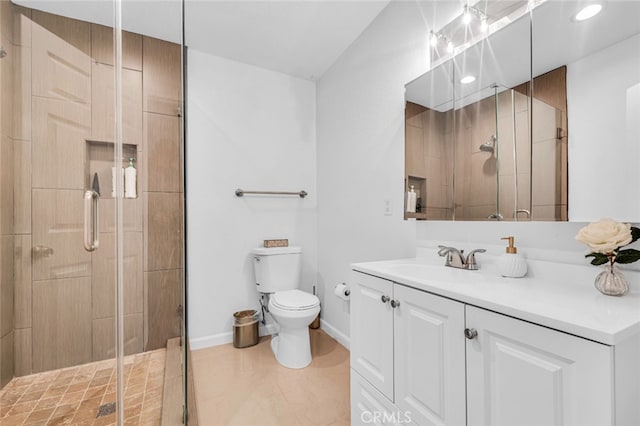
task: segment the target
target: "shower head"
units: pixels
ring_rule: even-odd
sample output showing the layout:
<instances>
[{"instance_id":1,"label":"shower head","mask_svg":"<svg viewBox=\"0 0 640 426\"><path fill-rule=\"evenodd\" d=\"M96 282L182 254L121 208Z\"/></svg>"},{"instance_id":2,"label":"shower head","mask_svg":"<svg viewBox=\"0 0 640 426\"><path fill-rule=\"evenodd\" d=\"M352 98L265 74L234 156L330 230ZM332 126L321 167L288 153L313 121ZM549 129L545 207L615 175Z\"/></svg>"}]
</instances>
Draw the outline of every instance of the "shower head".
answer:
<instances>
[{"instance_id":1,"label":"shower head","mask_svg":"<svg viewBox=\"0 0 640 426\"><path fill-rule=\"evenodd\" d=\"M484 143L479 146L480 151L493 153L495 149L496 135L491 135L491 136L488 142Z\"/></svg>"},{"instance_id":2,"label":"shower head","mask_svg":"<svg viewBox=\"0 0 640 426\"><path fill-rule=\"evenodd\" d=\"M0 58L4 58L7 54L3 47L0 46Z\"/></svg>"},{"instance_id":3,"label":"shower head","mask_svg":"<svg viewBox=\"0 0 640 426\"><path fill-rule=\"evenodd\" d=\"M491 144L487 143L480 145L479 150L485 152L494 152L494 148Z\"/></svg>"}]
</instances>

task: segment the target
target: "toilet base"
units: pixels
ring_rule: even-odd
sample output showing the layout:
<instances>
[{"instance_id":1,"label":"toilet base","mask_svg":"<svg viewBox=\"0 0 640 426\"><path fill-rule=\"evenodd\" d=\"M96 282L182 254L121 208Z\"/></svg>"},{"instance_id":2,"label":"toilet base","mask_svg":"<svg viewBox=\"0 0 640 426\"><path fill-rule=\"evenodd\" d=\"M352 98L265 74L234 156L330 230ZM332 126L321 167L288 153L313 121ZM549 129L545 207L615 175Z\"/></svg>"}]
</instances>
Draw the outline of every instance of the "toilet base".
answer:
<instances>
[{"instance_id":1,"label":"toilet base","mask_svg":"<svg viewBox=\"0 0 640 426\"><path fill-rule=\"evenodd\" d=\"M310 364L312 359L310 347L310 341L308 327L292 329L281 328L277 336L272 337L271 344L271 348L279 364L287 368L298 369L306 367Z\"/></svg>"}]
</instances>

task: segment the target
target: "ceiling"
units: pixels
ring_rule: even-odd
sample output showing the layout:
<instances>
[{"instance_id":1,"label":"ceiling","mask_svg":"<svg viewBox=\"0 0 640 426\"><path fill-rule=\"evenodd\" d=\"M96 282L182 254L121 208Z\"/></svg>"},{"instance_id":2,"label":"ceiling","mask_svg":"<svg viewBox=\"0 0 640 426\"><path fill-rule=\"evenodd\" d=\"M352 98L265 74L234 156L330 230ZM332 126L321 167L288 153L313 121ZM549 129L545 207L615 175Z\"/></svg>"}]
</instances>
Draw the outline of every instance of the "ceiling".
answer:
<instances>
[{"instance_id":1,"label":"ceiling","mask_svg":"<svg viewBox=\"0 0 640 426\"><path fill-rule=\"evenodd\" d=\"M318 79L341 55L388 4L390 0L325 1L222 1L186 0L185 15L185 41L190 48L310 80Z\"/></svg>"},{"instance_id":2,"label":"ceiling","mask_svg":"<svg viewBox=\"0 0 640 426\"><path fill-rule=\"evenodd\" d=\"M388 4L391 0L288 0L282 1L260 0L253 1L241 0L226 1L218 0L185 0L185 44L190 48L306 79L315 80L323 74ZM129 31L178 43L182 41L182 2L178 0L122 0L123 28ZM113 27L113 3L108 0L12 0L17 4L73 18Z\"/></svg>"},{"instance_id":3,"label":"ceiling","mask_svg":"<svg viewBox=\"0 0 640 426\"><path fill-rule=\"evenodd\" d=\"M176 43L180 43L182 38L182 28L181 23L182 9L181 0L122 0L122 25L125 30ZM15 4L93 23L114 27L114 20L113 1L109 0L10 0Z\"/></svg>"}]
</instances>

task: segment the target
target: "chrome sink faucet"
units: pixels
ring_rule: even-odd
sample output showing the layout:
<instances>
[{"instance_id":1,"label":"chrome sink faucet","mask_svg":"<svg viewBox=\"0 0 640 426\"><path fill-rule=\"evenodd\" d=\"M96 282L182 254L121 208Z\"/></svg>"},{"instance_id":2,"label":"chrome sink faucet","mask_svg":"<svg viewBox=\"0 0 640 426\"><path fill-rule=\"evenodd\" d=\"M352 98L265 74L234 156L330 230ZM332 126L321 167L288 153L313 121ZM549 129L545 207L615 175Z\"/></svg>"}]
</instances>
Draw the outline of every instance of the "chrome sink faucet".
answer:
<instances>
[{"instance_id":1,"label":"chrome sink faucet","mask_svg":"<svg viewBox=\"0 0 640 426\"><path fill-rule=\"evenodd\" d=\"M446 257L445 262L445 266L469 270L478 270L478 265L475 258L475 253L483 253L487 251L484 249L476 249L471 251L465 258L463 250L459 250L453 247L442 246L438 246L439 250L437 255Z\"/></svg>"}]
</instances>

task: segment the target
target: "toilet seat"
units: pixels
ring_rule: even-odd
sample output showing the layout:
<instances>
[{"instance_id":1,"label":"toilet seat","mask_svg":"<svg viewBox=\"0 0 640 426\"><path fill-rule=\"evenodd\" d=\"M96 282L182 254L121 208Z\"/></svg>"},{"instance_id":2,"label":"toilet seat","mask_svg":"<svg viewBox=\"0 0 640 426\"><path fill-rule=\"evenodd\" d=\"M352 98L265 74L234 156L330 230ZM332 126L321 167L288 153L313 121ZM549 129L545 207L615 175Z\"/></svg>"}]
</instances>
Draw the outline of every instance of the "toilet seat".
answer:
<instances>
[{"instance_id":1,"label":"toilet seat","mask_svg":"<svg viewBox=\"0 0 640 426\"><path fill-rule=\"evenodd\" d=\"M275 307L283 310L292 311L298 311L314 309L320 304L319 300L315 295L296 289L285 291L275 293L271 296L270 303Z\"/></svg>"}]
</instances>

